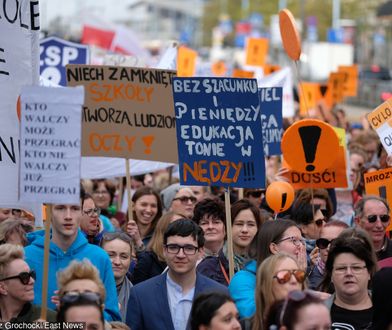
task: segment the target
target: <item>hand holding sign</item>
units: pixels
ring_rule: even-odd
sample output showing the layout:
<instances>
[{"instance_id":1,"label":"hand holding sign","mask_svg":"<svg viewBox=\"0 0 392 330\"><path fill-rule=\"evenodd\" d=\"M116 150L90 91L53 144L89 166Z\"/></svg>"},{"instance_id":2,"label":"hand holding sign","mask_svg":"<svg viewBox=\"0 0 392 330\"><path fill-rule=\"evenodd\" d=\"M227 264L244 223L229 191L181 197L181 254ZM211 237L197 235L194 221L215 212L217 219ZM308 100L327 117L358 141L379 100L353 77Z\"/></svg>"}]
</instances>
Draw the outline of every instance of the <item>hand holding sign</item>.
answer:
<instances>
[{"instance_id":1,"label":"hand holding sign","mask_svg":"<svg viewBox=\"0 0 392 330\"><path fill-rule=\"evenodd\" d=\"M283 181L275 181L269 185L266 191L266 200L269 207L277 213L282 212L286 210L290 207L294 200L294 190L292 186L288 183Z\"/></svg>"}]
</instances>

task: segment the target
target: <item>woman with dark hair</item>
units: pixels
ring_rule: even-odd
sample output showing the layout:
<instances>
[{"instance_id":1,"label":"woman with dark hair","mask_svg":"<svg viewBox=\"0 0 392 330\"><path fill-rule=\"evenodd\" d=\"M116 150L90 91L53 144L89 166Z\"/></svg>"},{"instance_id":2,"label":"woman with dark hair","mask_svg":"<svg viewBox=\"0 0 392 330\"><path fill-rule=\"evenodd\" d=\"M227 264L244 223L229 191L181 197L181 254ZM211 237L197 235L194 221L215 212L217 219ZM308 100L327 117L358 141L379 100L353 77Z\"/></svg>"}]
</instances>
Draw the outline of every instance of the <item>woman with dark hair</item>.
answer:
<instances>
[{"instance_id":1,"label":"woman with dark hair","mask_svg":"<svg viewBox=\"0 0 392 330\"><path fill-rule=\"evenodd\" d=\"M368 291L371 280L376 270L377 263L373 246L369 237L365 231L355 228L350 228L342 232L339 237L332 242L325 267L325 276L321 286L325 289L332 283L336 292L327 300L327 305L331 311L331 315L332 323L344 325L348 328L361 329L367 329L371 326L373 313L373 307L371 298Z\"/></svg>"},{"instance_id":2,"label":"woman with dark hair","mask_svg":"<svg viewBox=\"0 0 392 330\"><path fill-rule=\"evenodd\" d=\"M253 316L256 308L255 303L256 271L262 262L269 256L284 252L294 257L301 269L306 270L307 265L306 261L305 242L296 223L290 220L284 219L268 220L261 226L256 239L253 243L256 247L256 253L252 256L255 260L248 262L243 270L235 274L230 283L229 288L230 293L235 301L240 314L241 318Z\"/></svg>"},{"instance_id":3,"label":"woman with dark hair","mask_svg":"<svg viewBox=\"0 0 392 330\"><path fill-rule=\"evenodd\" d=\"M238 319L238 313L235 304L229 295L219 292L211 292L209 293L203 293L197 296L193 302L190 317L191 330L240 330L241 328Z\"/></svg>"},{"instance_id":4,"label":"woman with dark hair","mask_svg":"<svg viewBox=\"0 0 392 330\"><path fill-rule=\"evenodd\" d=\"M301 201L313 204L314 205L319 205L321 211L327 220L331 218L334 213L334 207L330 197L327 189L317 188L313 189L308 188L304 189L297 190L296 197L296 201Z\"/></svg>"},{"instance_id":5,"label":"woman with dark hair","mask_svg":"<svg viewBox=\"0 0 392 330\"><path fill-rule=\"evenodd\" d=\"M162 203L158 193L150 187L145 186L136 190L136 191L132 197L133 211L132 220L128 221L126 228L127 233L132 239L137 252L144 251L153 234L156 225L162 214Z\"/></svg>"},{"instance_id":6,"label":"woman with dark hair","mask_svg":"<svg viewBox=\"0 0 392 330\"><path fill-rule=\"evenodd\" d=\"M100 217L101 209L97 207L91 195L86 193L82 195L81 210L82 215L80 219L80 228L86 237L89 243L92 244L99 245L103 234L107 232L104 225L103 221Z\"/></svg>"},{"instance_id":7,"label":"woman with dark hair","mask_svg":"<svg viewBox=\"0 0 392 330\"><path fill-rule=\"evenodd\" d=\"M313 292L305 290L306 291L291 291L288 295L285 300L277 301L270 309L266 318L265 329L288 330L331 330L331 320L328 309L322 300L316 296Z\"/></svg>"}]
</instances>

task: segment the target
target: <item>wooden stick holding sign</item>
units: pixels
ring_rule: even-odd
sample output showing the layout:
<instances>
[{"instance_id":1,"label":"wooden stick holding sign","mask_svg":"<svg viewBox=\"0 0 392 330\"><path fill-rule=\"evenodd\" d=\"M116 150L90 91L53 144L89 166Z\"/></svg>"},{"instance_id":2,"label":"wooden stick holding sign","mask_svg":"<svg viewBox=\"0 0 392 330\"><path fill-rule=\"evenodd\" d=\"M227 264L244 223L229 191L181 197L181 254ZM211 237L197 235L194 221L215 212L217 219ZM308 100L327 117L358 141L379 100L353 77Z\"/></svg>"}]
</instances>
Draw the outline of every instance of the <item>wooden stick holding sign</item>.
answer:
<instances>
[{"instance_id":1,"label":"wooden stick holding sign","mask_svg":"<svg viewBox=\"0 0 392 330\"><path fill-rule=\"evenodd\" d=\"M133 211L132 204L131 187L131 183L130 168L129 159L126 159L126 186L128 202L128 223L133 217L132 213Z\"/></svg>"},{"instance_id":2,"label":"wooden stick holding sign","mask_svg":"<svg viewBox=\"0 0 392 330\"><path fill-rule=\"evenodd\" d=\"M50 232L50 226L52 214L51 205L47 203L46 208L46 214L45 229L44 252L43 268L42 289L41 293L42 298L41 309L40 319L46 320L47 314L47 301L46 297L48 296L48 276L49 266Z\"/></svg>"},{"instance_id":3,"label":"wooden stick holding sign","mask_svg":"<svg viewBox=\"0 0 392 330\"><path fill-rule=\"evenodd\" d=\"M233 245L232 230L231 215L230 194L230 188L228 187L225 191L225 205L226 221L227 243L227 247L229 266L229 273L230 281L234 275L234 258Z\"/></svg>"}]
</instances>

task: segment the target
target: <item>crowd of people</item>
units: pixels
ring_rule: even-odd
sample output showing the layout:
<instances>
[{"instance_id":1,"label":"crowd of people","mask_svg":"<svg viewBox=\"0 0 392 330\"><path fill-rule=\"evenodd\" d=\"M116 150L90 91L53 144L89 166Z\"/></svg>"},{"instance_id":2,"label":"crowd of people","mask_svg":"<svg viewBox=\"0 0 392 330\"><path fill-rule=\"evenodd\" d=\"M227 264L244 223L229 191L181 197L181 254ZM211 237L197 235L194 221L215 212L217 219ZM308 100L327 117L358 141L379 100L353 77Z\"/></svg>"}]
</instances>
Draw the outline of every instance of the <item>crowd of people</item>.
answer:
<instances>
[{"instance_id":1,"label":"crowd of people","mask_svg":"<svg viewBox=\"0 0 392 330\"><path fill-rule=\"evenodd\" d=\"M0 321L23 322L41 321L41 304L46 300L46 321L86 322L88 329L249 329L253 330L276 329L368 329L381 330L392 329L392 317L389 310L392 305L392 244L389 238L390 208L387 200L375 195L365 195L363 175L370 171L388 167L390 162L375 133L366 127L359 130L341 122L350 137L348 147L352 189L341 190L314 188L298 189L290 209L275 215L264 199L265 189L232 189L230 217L226 214L223 190L218 187L185 187L174 181L168 170L132 177L132 214L121 212L124 196L122 179L82 180L81 201L78 205L50 204L51 226L48 272L44 272L44 230L35 230L29 214L21 210L0 208ZM283 178L280 157L268 157L267 162L267 184ZM42 285L48 286L48 297L42 297ZM232 237L227 237L227 219L231 225ZM232 240L233 255L229 254L228 239ZM234 265L234 276L230 278L229 263Z\"/></svg>"}]
</instances>

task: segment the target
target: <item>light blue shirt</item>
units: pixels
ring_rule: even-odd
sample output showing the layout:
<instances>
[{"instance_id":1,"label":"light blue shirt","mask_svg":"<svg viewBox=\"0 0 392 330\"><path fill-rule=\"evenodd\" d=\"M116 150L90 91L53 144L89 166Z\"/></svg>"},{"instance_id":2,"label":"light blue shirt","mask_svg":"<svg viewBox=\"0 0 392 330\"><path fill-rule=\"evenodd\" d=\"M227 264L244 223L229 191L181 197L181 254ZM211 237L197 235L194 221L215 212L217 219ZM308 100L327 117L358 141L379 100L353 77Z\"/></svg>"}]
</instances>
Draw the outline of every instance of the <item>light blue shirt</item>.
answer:
<instances>
[{"instance_id":1,"label":"light blue shirt","mask_svg":"<svg viewBox=\"0 0 392 330\"><path fill-rule=\"evenodd\" d=\"M167 273L167 278L166 282L167 286L168 300L169 305L172 319L175 330L185 330L187 325L192 305L195 290L195 286L188 292L184 296L183 292L182 287L176 283L170 278L169 273Z\"/></svg>"}]
</instances>

